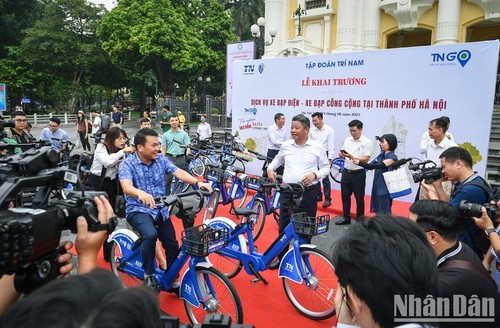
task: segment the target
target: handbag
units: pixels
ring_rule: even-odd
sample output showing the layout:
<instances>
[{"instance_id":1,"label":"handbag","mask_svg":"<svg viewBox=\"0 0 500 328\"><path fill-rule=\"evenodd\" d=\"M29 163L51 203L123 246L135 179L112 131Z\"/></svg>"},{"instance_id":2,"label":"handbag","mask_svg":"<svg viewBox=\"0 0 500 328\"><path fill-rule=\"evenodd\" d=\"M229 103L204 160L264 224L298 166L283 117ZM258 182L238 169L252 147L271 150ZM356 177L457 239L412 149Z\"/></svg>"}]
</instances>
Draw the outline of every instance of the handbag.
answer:
<instances>
[{"instance_id":1,"label":"handbag","mask_svg":"<svg viewBox=\"0 0 500 328\"><path fill-rule=\"evenodd\" d=\"M383 173L383 177L385 182L388 189L390 198L392 199L400 197L411 194L412 192L406 169L404 167L394 170L390 170Z\"/></svg>"}]
</instances>

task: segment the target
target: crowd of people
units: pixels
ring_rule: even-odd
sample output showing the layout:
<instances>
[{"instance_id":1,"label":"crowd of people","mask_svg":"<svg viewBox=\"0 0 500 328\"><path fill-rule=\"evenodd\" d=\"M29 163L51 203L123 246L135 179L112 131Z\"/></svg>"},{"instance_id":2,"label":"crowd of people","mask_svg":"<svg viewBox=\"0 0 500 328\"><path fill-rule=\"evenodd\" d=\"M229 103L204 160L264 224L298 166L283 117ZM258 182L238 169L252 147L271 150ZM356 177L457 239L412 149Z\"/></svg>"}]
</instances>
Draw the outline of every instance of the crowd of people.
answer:
<instances>
[{"instance_id":1,"label":"crowd of people","mask_svg":"<svg viewBox=\"0 0 500 328\"><path fill-rule=\"evenodd\" d=\"M349 226L331 250L339 285L335 295L338 322L337 327L393 327L406 324L411 327L500 327L500 234L495 222L498 218L490 217L483 205L481 215L462 215L460 204L464 201L481 205L490 201L489 186L473 169L472 157L466 149L457 146L449 132L450 120L446 116L431 120L420 144L421 154L441 167L442 176L431 181L422 181L415 202L410 206L410 218L392 217L392 201L383 174L393 169L398 160L395 152L399 142L393 133L376 137L380 151L375 153L373 142L363 134L363 122L354 119L348 123L349 134L338 151L334 149L334 129L323 121L323 113L317 112L308 117L302 114L293 116L288 129L284 113L277 113L268 129L267 154L269 162L264 174L273 182L279 174L285 183L302 183L306 189L298 210L315 218L320 201L325 209L333 203L329 173L334 156L345 160L340 184L342 208L342 217L334 223ZM181 128L186 119L171 112L169 106L163 106L160 124L163 134L152 129L149 113L144 114L131 146L127 145L128 136L123 127L123 114L113 107L112 125L94 151L89 182L93 189L106 191L110 199L95 199L99 212L99 219L104 222L113 215L118 197L123 194L127 204L125 215L129 223L144 239L141 251L145 270L144 285L157 290L158 284L154 275L154 259L168 267L175 257L179 246L167 207L156 208L154 197L168 194L172 177L211 191L210 184L201 181L186 172L186 149L181 146L190 144L190 136ZM76 244L79 255L79 273L92 273L74 283L87 284L97 279L107 280L106 273L93 271L98 251L106 239L99 234L94 235L86 230L84 220L78 220L79 228ZM1 324L14 322L20 313L33 314L33 306L44 289L12 306L18 299L11 276L3 276L0 285L7 293L0 297ZM100 130L101 116L91 111L92 121L86 121L83 113L79 113L76 128L84 152L92 147L83 141ZM48 141L54 149L63 152L68 135L60 127L59 119L51 117L48 127L43 130L40 139ZM26 116L21 112L13 112L12 117L15 124L8 135L23 147L34 139L26 128ZM281 196L279 231L283 231L290 219L290 196L285 191ZM364 200L367 170L374 170L370 210L376 216L366 217ZM136 296L151 300L142 304L149 313L156 313L158 305L150 295L141 291ZM211 127L203 117L197 129L201 140L212 136ZM351 216L351 200L353 193L356 204L355 217ZM278 269L283 252L268 268ZM71 264L61 266L61 275L70 271ZM59 261L66 264L70 256L65 253ZM158 238L166 254L165 258L157 245ZM110 283L110 290L126 295ZM408 298L421 300L413 305L408 303ZM479 304L474 308L468 305L478 300ZM445 299L444 308L437 306ZM83 313L82 320L90 320ZM117 302L112 298L107 303Z\"/></svg>"}]
</instances>

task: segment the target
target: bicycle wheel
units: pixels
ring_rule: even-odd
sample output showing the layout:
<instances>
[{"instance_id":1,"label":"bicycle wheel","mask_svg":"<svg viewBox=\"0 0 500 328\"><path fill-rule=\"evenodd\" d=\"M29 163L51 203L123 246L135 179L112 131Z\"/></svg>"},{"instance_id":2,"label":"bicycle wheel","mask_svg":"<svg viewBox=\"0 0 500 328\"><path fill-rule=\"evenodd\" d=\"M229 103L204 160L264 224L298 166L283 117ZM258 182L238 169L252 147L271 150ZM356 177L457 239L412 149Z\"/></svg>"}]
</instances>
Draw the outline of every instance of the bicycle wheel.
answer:
<instances>
[{"instance_id":1,"label":"bicycle wheel","mask_svg":"<svg viewBox=\"0 0 500 328\"><path fill-rule=\"evenodd\" d=\"M213 192L207 200L203 216L203 222L214 217L217 210L218 205L220 197L220 191L216 189Z\"/></svg>"},{"instance_id":2,"label":"bicycle wheel","mask_svg":"<svg viewBox=\"0 0 500 328\"><path fill-rule=\"evenodd\" d=\"M283 284L287 297L294 307L303 315L311 319L317 320L321 320L332 317L335 313L335 306L334 301L338 283L333 264L326 254L322 250L300 247L302 262L310 282L308 287L304 281L300 284L283 277Z\"/></svg>"},{"instance_id":3,"label":"bicycle wheel","mask_svg":"<svg viewBox=\"0 0 500 328\"><path fill-rule=\"evenodd\" d=\"M195 176L203 176L205 171L205 165L201 159L197 158L193 160L192 160L189 165L189 171Z\"/></svg>"},{"instance_id":4,"label":"bicycle wheel","mask_svg":"<svg viewBox=\"0 0 500 328\"><path fill-rule=\"evenodd\" d=\"M332 162L330 169L330 175L333 180L338 183L342 182L341 181L341 175L344 168L344 160L341 158L335 158Z\"/></svg>"},{"instance_id":5,"label":"bicycle wheel","mask_svg":"<svg viewBox=\"0 0 500 328\"><path fill-rule=\"evenodd\" d=\"M122 284L126 287L132 287L144 284L142 280L136 277L130 275L120 270L119 266L120 262L124 255L120 246L116 241L112 241L110 251L110 259L111 271L121 280Z\"/></svg>"},{"instance_id":6,"label":"bicycle wheel","mask_svg":"<svg viewBox=\"0 0 500 328\"><path fill-rule=\"evenodd\" d=\"M236 290L229 280L224 275L214 268L197 267L196 272L198 287L202 295L204 304L196 307L184 300L185 309L190 320L193 324L202 323L207 314L217 313L230 316L233 323L243 324L243 312L241 302L238 294Z\"/></svg>"},{"instance_id":7,"label":"bicycle wheel","mask_svg":"<svg viewBox=\"0 0 500 328\"><path fill-rule=\"evenodd\" d=\"M258 239L262 232L266 219L266 212L265 203L261 200L258 199L253 203L251 209L255 210L259 213L256 215L250 215L249 219L254 221L254 227L252 231L252 233L254 241Z\"/></svg>"}]
</instances>

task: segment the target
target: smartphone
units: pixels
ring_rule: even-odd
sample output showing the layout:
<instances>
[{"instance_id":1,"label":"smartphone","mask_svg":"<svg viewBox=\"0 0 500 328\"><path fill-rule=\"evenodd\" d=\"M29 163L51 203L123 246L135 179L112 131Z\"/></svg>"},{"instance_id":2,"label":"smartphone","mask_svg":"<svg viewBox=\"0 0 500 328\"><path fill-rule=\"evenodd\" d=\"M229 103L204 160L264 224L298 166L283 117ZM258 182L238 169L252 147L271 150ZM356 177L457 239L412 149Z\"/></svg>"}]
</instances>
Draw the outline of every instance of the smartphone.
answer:
<instances>
[{"instance_id":1,"label":"smartphone","mask_svg":"<svg viewBox=\"0 0 500 328\"><path fill-rule=\"evenodd\" d=\"M346 153L348 152L343 149L341 149L340 152L346 154L348 154Z\"/></svg>"}]
</instances>

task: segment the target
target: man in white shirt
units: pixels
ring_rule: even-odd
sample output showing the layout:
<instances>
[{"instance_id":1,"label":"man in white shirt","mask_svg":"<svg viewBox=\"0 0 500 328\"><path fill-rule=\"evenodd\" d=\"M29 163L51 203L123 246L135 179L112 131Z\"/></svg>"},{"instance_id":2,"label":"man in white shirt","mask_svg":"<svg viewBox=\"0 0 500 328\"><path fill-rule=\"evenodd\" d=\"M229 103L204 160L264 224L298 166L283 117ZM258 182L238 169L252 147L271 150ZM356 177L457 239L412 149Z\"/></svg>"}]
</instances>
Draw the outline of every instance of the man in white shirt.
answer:
<instances>
[{"instance_id":1,"label":"man in white shirt","mask_svg":"<svg viewBox=\"0 0 500 328\"><path fill-rule=\"evenodd\" d=\"M285 122L285 117L283 113L277 113L274 117L275 124L268 127L267 134L267 146L268 150L267 153L267 157L272 161L278 153L283 142L290 139L289 132L284 128ZM276 170L277 175L283 175L283 165Z\"/></svg>"},{"instance_id":2,"label":"man in white shirt","mask_svg":"<svg viewBox=\"0 0 500 328\"><path fill-rule=\"evenodd\" d=\"M424 160L427 160L427 148L428 146L432 141L429 134L429 130L428 130L423 133L420 144L420 153L424 155L423 156ZM450 120L448 116L443 116L439 118L443 120L447 123L447 125L445 134L447 138L453 142L454 142L454 138L452 134L449 131L450 124Z\"/></svg>"},{"instance_id":3,"label":"man in white shirt","mask_svg":"<svg viewBox=\"0 0 500 328\"><path fill-rule=\"evenodd\" d=\"M284 164L283 183L295 183L302 182L306 189L299 207L298 212L306 212L308 216L316 217L317 205L317 196L320 189L320 181L329 174L329 166L326 154L322 145L317 141L309 139L310 121L306 116L300 114L292 117L291 132L292 139L284 142L281 147L277 155L269 165L267 171L268 176L271 181L276 181L276 171L280 166ZM283 231L289 223L292 209L290 195L285 192L281 192L281 206L279 222L279 232ZM269 267L270 270L279 268L280 260L287 250L286 248Z\"/></svg>"},{"instance_id":4,"label":"man in white shirt","mask_svg":"<svg viewBox=\"0 0 500 328\"><path fill-rule=\"evenodd\" d=\"M199 136L199 140L203 140L208 139L212 137L212 132L210 124L207 121L206 123L206 118L205 116L201 116L200 119L200 123L197 128L197 133Z\"/></svg>"},{"instance_id":5,"label":"man in white shirt","mask_svg":"<svg viewBox=\"0 0 500 328\"><path fill-rule=\"evenodd\" d=\"M309 135L312 140L316 140L320 142L323 146L326 152L328 160L330 165L333 157L334 151L334 132L333 128L323 122L323 113L319 112L312 113L312 122L314 126L311 129ZM322 206L325 208L331 206L331 188L330 179L328 175L322 180L323 188L323 192L325 196L325 200ZM322 196L321 191L318 195L318 201L322 201Z\"/></svg>"},{"instance_id":6,"label":"man in white shirt","mask_svg":"<svg viewBox=\"0 0 500 328\"><path fill-rule=\"evenodd\" d=\"M427 160L433 161L437 166L441 167L441 162L440 155L447 149L458 145L446 136L446 134L449 124L446 120L441 117L429 122L428 133L431 140L430 141L427 146L426 152L426 156ZM443 189L449 196L451 193L452 183L448 181L443 181L442 184ZM418 199L430 199L430 198L426 190L422 188L419 188Z\"/></svg>"},{"instance_id":7,"label":"man in white shirt","mask_svg":"<svg viewBox=\"0 0 500 328\"><path fill-rule=\"evenodd\" d=\"M364 216L365 205L364 202L366 179L365 169L362 167L353 163L354 159L363 162L367 162L371 157L373 150L373 142L363 135L362 136L363 124L360 120L352 120L348 125L351 136L345 139L343 146L338 155L345 160L344 168L341 179L341 193L343 208L343 218L335 223L336 225L350 224L351 220L350 212L351 206L351 196L353 192L356 200L356 219Z\"/></svg>"}]
</instances>

